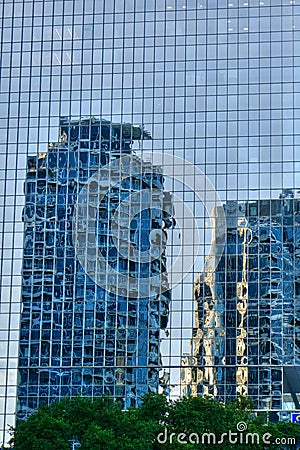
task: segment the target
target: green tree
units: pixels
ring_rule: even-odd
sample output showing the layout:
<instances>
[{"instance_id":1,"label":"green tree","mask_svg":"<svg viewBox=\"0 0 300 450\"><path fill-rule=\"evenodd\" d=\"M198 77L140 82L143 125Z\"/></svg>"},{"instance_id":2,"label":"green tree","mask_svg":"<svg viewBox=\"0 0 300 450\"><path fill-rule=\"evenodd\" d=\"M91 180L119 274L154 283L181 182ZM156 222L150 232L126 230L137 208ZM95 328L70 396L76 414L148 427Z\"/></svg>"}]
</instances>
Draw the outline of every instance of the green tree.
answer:
<instances>
[{"instance_id":1,"label":"green tree","mask_svg":"<svg viewBox=\"0 0 300 450\"><path fill-rule=\"evenodd\" d=\"M163 395L147 394L141 406L122 411L121 405L108 397L99 398L92 400L86 397L66 398L49 406L41 407L25 421L19 422L12 435L11 448L18 450L70 450L72 439L80 442L79 450L191 450L217 448L230 449L289 449L296 448L296 445L275 443L275 439L299 438L300 425L288 423L266 424L265 417L253 415L251 400L241 398L232 403L225 404L212 399L196 397L184 398L169 403ZM251 433L259 442L249 440L246 446L245 441L232 444L227 437L230 432L246 438L246 433ZM267 434L270 438L271 445L266 445L262 438ZM237 428L242 425L248 429L242 431ZM223 439L222 444L217 444Z\"/></svg>"},{"instance_id":2,"label":"green tree","mask_svg":"<svg viewBox=\"0 0 300 450\"><path fill-rule=\"evenodd\" d=\"M32 414L28 420L19 423L14 433L14 436L12 440L12 448L26 450L24 449L37 450L70 450L70 446L68 440L71 430L68 421L65 421L62 416L61 418L52 416L50 408L40 408L36 413Z\"/></svg>"}]
</instances>

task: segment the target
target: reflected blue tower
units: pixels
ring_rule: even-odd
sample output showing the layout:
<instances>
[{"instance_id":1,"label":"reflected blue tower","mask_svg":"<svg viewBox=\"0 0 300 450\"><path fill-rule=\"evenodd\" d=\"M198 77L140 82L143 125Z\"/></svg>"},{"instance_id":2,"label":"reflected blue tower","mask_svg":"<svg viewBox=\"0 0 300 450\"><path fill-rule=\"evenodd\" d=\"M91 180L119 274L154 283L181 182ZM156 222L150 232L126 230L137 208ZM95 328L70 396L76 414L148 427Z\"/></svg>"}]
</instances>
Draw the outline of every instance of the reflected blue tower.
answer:
<instances>
[{"instance_id":1,"label":"reflected blue tower","mask_svg":"<svg viewBox=\"0 0 300 450\"><path fill-rule=\"evenodd\" d=\"M290 415L288 411L300 409L300 361L299 328L300 309L298 305L300 272L299 246L300 238L300 202L294 191L285 190L279 199L251 201L246 203L228 202L224 205L227 222L225 251L215 273L204 272L195 282L194 296L196 304L195 319L196 324L191 342L191 355L182 358L182 384L186 395L208 395L224 401L232 401L240 395L246 395L252 398L256 409L272 412L272 420L289 419Z\"/></svg>"},{"instance_id":2,"label":"reflected blue tower","mask_svg":"<svg viewBox=\"0 0 300 450\"><path fill-rule=\"evenodd\" d=\"M164 176L159 168L143 162L135 155L131 161L140 163L141 173L125 177L120 172L119 183L109 190L98 206L94 228L97 238L97 250L114 270L136 282L137 294L130 297L126 288L119 285L117 279L100 270L100 275L105 281L97 284L88 267L93 264L93 255L87 245L85 267L78 260L73 241L75 205L79 194L90 178L101 168L125 155L133 155L132 144L134 140L151 139L148 132L128 124L116 124L93 118L82 120L72 120L63 117L60 121L60 141L49 145L48 152L29 157L25 187L26 200L23 217L25 230L24 235L24 245L21 325L19 359L18 418L24 418L42 404L47 404L65 396L87 395L93 397L106 393L121 401L125 407L137 405L144 394L149 391L157 392L159 385L159 370L161 366L159 331L167 326L169 306L171 297L167 279L165 250L149 261L137 260L133 261L123 255L114 238L113 217L120 203L143 189L155 190L156 200L155 208L141 208L129 224L129 238L135 247L144 250L149 247L150 234L157 230L166 237L166 229L172 226L172 208L170 195L163 191ZM159 274L165 289L153 285L151 277ZM147 291L137 291L144 278L148 287ZM120 236L119 245L125 244ZM120 222L119 229L121 235L122 226Z\"/></svg>"}]
</instances>

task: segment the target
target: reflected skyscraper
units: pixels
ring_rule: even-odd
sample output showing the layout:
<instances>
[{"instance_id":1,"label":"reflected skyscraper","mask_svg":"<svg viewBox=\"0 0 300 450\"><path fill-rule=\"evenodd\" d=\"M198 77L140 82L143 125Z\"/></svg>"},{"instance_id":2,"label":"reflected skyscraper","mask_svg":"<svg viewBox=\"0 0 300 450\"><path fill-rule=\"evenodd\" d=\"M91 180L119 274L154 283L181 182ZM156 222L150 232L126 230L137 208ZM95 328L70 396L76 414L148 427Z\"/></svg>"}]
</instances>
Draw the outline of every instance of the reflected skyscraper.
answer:
<instances>
[{"instance_id":1,"label":"reflected skyscraper","mask_svg":"<svg viewBox=\"0 0 300 450\"><path fill-rule=\"evenodd\" d=\"M172 208L170 195L163 191L163 176L160 168L143 162L131 152L134 139L150 139L150 134L129 124L115 124L93 118L82 120L60 119L60 142L50 144L47 152L29 157L25 189L26 200L23 217L25 225L20 343L18 400L18 418L24 418L42 404L46 404L65 396L87 395L93 397L108 394L121 401L125 407L138 405L145 392L158 392L161 362L159 333L167 326L170 298L165 262L166 258L162 244L154 242L158 234L172 225ZM140 257L134 260L126 254L131 241L136 249L152 249L153 258L147 259ZM145 204L141 205L139 192L155 192L150 209ZM129 221L118 210L120 202L128 203L132 213ZM79 199L87 187L88 191L82 203ZM108 265L101 265L99 254ZM94 233L94 241L87 238ZM157 285L157 274L161 281ZM104 187L104 195L99 195ZM94 206L95 214L90 213ZM133 286L129 291L128 284Z\"/></svg>"},{"instance_id":2,"label":"reflected skyscraper","mask_svg":"<svg viewBox=\"0 0 300 450\"><path fill-rule=\"evenodd\" d=\"M279 413L278 418L289 420L291 410L299 409L300 391L300 359L299 330L300 310L298 306L300 265L299 253L300 239L300 199L294 197L294 191L286 190L279 199L255 201L246 203L228 202L224 207L227 221L225 250L217 269L214 273L206 271L196 280L194 289L195 309L195 326L191 343L191 356L185 356L182 360L182 385L184 395L202 395L214 397L222 401L232 401L240 395L250 396L253 400L255 408ZM220 238L217 232L215 239L217 243ZM225 233L222 225L220 232Z\"/></svg>"}]
</instances>

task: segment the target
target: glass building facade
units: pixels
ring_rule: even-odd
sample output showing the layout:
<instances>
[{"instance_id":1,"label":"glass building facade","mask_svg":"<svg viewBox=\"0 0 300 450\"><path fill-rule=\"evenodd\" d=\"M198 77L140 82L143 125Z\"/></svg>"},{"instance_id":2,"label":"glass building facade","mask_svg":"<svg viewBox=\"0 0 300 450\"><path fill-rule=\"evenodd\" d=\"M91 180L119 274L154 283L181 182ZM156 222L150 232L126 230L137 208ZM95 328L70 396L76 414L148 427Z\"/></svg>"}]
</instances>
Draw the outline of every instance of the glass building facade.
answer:
<instances>
[{"instance_id":1,"label":"glass building facade","mask_svg":"<svg viewBox=\"0 0 300 450\"><path fill-rule=\"evenodd\" d=\"M22 213L25 204L24 183L28 179L30 156L43 163L40 155L48 149L49 142L57 142L57 132L62 117L81 122L82 118L100 118L114 124L135 124L148 130L153 138L134 142L132 148L143 161L145 152L164 154L166 166L176 174L176 167L171 157L181 157L201 170L214 186L224 205L232 201L242 204L259 200L278 199L285 189L299 188L300 52L300 5L297 0L149 0L114 0L109 2L102 0L41 0L5 0L1 5L1 51L2 55L0 95L1 240L1 260L0 363L1 388L0 426L3 431L14 423L18 379L20 322L22 299L23 232ZM160 352L172 398L182 394L180 380L182 355L187 354L187 361L191 361L190 344L193 329L197 328L194 310L193 286L209 252L211 234L206 226L207 214L191 185L171 182L166 177L165 190L176 193L192 213L200 233L200 243L186 247L181 245L183 236L190 233L182 209L175 203L176 225L168 242L166 253L166 265L182 248L179 265L167 267L171 281L176 272L184 274L182 281L173 287L169 318L165 332L160 332ZM296 338L294 333L287 342L294 340L291 352L296 353ZM186 270L185 262L188 258L194 260L191 270ZM233 270L237 281L241 275L237 265ZM290 261L295 268L295 256Z\"/></svg>"}]
</instances>

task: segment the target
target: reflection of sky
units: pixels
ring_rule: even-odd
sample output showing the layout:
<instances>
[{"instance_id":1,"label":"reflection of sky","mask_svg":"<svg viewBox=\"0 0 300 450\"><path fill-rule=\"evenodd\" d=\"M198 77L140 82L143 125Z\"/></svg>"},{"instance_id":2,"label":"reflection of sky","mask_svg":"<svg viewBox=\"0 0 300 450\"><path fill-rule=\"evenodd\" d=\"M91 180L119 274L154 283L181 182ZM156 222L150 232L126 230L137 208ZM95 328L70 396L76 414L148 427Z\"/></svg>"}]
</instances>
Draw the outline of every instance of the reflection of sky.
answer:
<instances>
[{"instance_id":1,"label":"reflection of sky","mask_svg":"<svg viewBox=\"0 0 300 450\"><path fill-rule=\"evenodd\" d=\"M44 13L44 27L42 27L41 4L36 3L33 17L28 16L22 33L14 32L16 43L12 52L12 60L16 67L22 66L11 78L11 101L9 115L7 104L2 104L3 115L9 117L9 140L13 145L19 139L22 154L28 148L35 152L37 142L43 148L48 141L57 139L57 117L67 115L80 116L99 115L150 126L155 140L153 148L175 149L201 164L206 164L211 176L217 171L210 165L231 163L241 169L240 173L257 173L261 165L272 162L286 164L287 171L291 170L287 163L294 159L289 146L293 145L294 123L291 119L300 96L293 95L293 69L287 65L298 50L291 40L282 44L275 41L258 43L257 31L287 32L292 28L290 16L279 21L274 7L274 18L262 17L260 29L256 17L261 8L249 8L253 17L238 17L236 8L220 9L219 17L214 20L214 10L207 11L204 6L193 12L194 2L189 3L189 11L181 10L178 2L178 11L171 10L152 12L150 2L147 20L156 19L157 23L143 24L144 14L141 10L134 15L126 3L126 24L123 23L122 4L115 3L117 14L113 16L106 10L105 20L101 14L93 18L93 2L86 2L84 16L51 17L54 4L54 13L59 14L61 3L46 2ZM3 102L7 98L9 58L3 62L2 84ZM249 187L249 182L239 185L239 178L230 177L231 168L227 168L229 188ZM241 32L238 45L236 34L222 34L230 26ZM247 52L249 35L256 36L251 51ZM277 180L271 187L280 189L283 181ZM10 37L9 27L4 33L4 41ZM217 28L220 36L218 44L214 43ZM205 156L201 151L206 147L210 149ZM2 138L5 143L8 137L4 131ZM264 181L267 188L270 184L268 177ZM74 9L80 11L80 0ZM281 64L287 62L285 69L281 71ZM258 157L257 150L259 145L262 149ZM102 13L100 1L97 11ZM268 40L263 32L261 39ZM228 187L224 182L220 189ZM206 18L211 19L206 27ZM251 60L245 60L248 53ZM272 167L266 167L268 173Z\"/></svg>"},{"instance_id":2,"label":"reflection of sky","mask_svg":"<svg viewBox=\"0 0 300 450\"><path fill-rule=\"evenodd\" d=\"M300 6L288 0L273 0L223 3L215 0L185 0L148 1L146 11L143 2L116 0L110 2L73 0L62 2L49 0L45 2L19 2L2 4L3 26L0 108L0 194L6 194L4 211L4 196L0 197L2 237L2 299L1 332L7 333L7 329L17 330L22 240L21 214L26 161L26 154L45 150L49 141L57 141L58 116L98 116L117 121L145 124L155 139L144 143L139 148L175 154L199 165L215 185L222 200L277 197L282 188L300 186L299 120L300 82L300 69L292 66L300 64L300 46L293 43L300 38L299 23ZM190 324L192 320L192 275L173 294L172 326L182 322L189 328L182 343L169 341L167 353L178 354L189 351ZM16 365L16 343L10 345L11 364ZM1 367L7 367L6 346L2 351ZM11 303L14 310L13 323L8 322ZM188 306L180 315L181 301L186 301ZM17 339L16 331L11 331L10 339ZM182 335L174 328L172 336Z\"/></svg>"}]
</instances>

